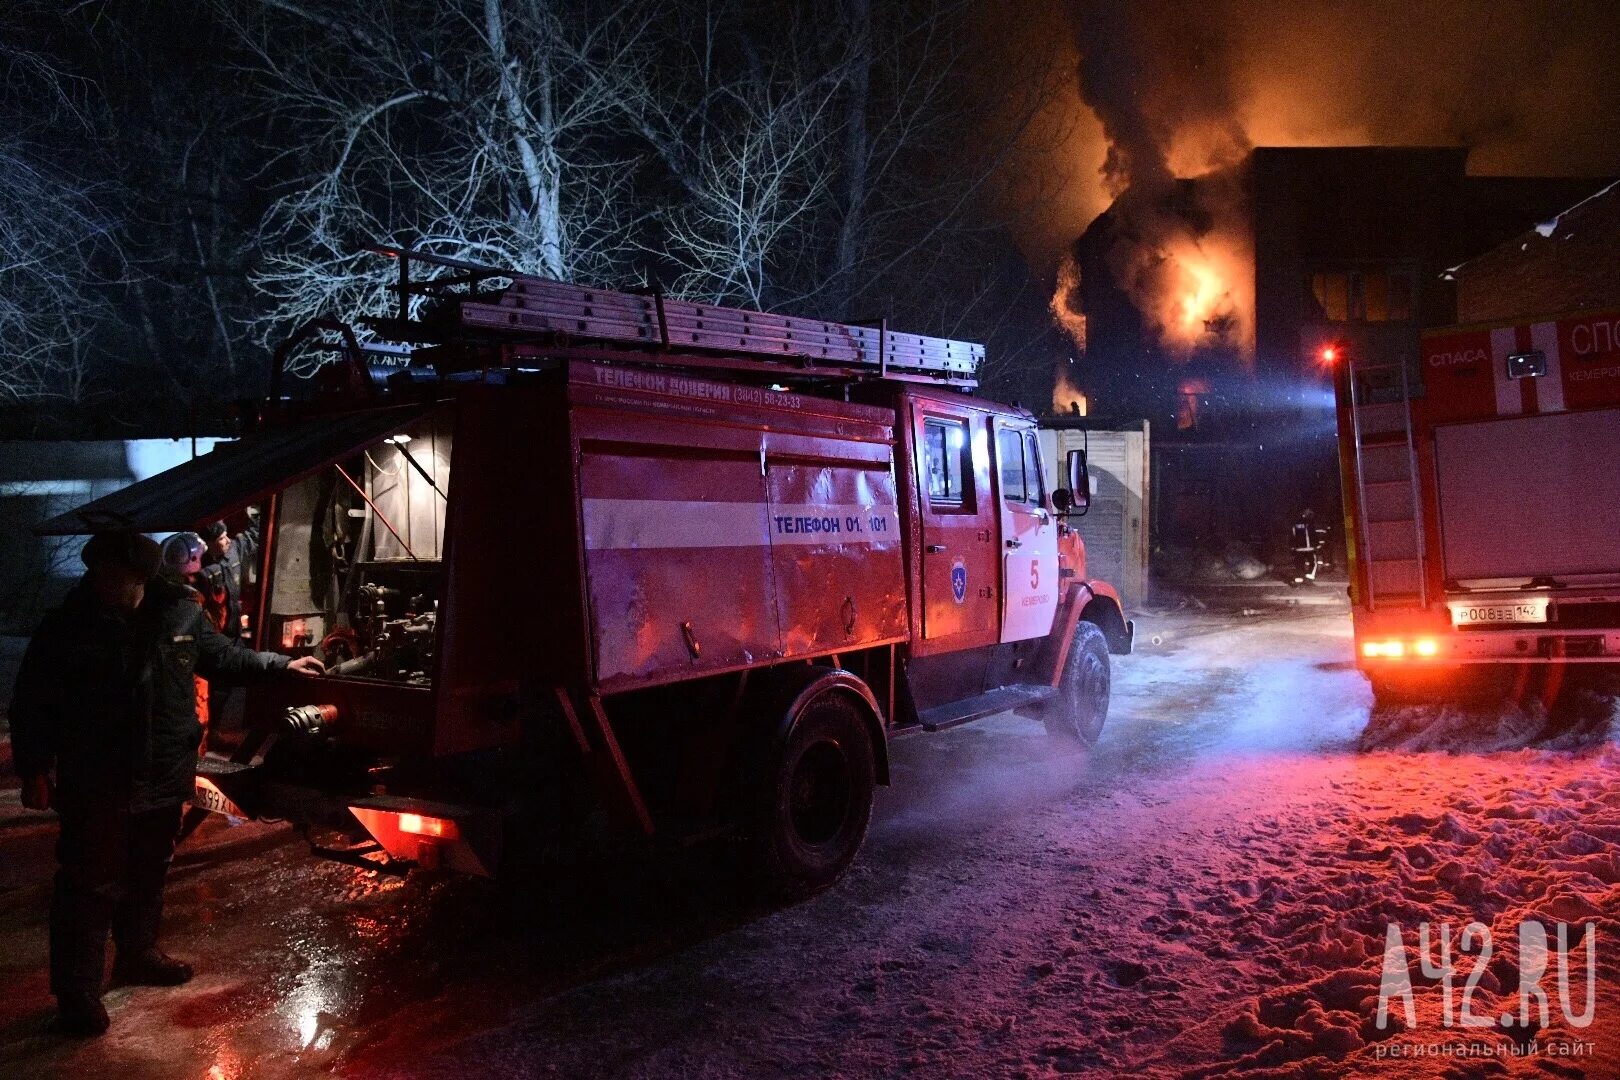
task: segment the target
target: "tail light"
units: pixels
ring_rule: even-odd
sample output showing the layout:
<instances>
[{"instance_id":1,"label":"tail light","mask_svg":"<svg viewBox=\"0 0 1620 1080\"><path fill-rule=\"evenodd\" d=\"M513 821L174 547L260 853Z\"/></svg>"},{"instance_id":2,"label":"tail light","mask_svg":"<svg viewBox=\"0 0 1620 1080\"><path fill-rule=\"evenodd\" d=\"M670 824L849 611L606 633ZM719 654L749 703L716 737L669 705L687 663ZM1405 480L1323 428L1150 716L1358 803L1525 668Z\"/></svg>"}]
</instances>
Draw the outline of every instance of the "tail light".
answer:
<instances>
[{"instance_id":1,"label":"tail light","mask_svg":"<svg viewBox=\"0 0 1620 1080\"><path fill-rule=\"evenodd\" d=\"M1369 638L1362 641L1359 648L1363 658L1371 659L1403 660L1409 657L1424 659L1437 658L1441 653L1441 644L1438 638L1426 636L1414 638Z\"/></svg>"},{"instance_id":2,"label":"tail light","mask_svg":"<svg viewBox=\"0 0 1620 1080\"><path fill-rule=\"evenodd\" d=\"M393 859L408 861L424 868L442 868L491 877L499 862L502 833L501 815L492 809L381 795L361 799L349 804L349 809L380 847Z\"/></svg>"},{"instance_id":3,"label":"tail light","mask_svg":"<svg viewBox=\"0 0 1620 1080\"><path fill-rule=\"evenodd\" d=\"M419 836L450 840L456 839L459 835L456 824L453 820L410 813L399 814L398 823L400 831Z\"/></svg>"}]
</instances>

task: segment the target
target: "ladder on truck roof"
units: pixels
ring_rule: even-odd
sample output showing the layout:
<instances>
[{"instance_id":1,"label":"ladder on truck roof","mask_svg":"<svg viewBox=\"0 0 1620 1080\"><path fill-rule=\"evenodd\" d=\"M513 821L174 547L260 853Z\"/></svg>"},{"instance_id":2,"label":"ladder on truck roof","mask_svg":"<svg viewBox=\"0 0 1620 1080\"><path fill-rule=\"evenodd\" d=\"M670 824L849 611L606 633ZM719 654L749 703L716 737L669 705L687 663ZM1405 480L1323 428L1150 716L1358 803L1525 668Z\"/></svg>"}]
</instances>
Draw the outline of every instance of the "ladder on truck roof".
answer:
<instances>
[{"instance_id":1,"label":"ladder on truck roof","mask_svg":"<svg viewBox=\"0 0 1620 1080\"><path fill-rule=\"evenodd\" d=\"M1363 558L1366 566L1367 608L1374 609L1384 605L1428 607L1427 560L1411 402L1416 381L1407 357L1360 360L1352 350L1346 372L1355 456L1354 473Z\"/></svg>"},{"instance_id":2,"label":"ladder on truck roof","mask_svg":"<svg viewBox=\"0 0 1620 1080\"><path fill-rule=\"evenodd\" d=\"M414 250L374 246L373 251L399 260L399 318L372 322L382 335L408 341L414 333L431 326L434 339L443 340L445 330L459 329L475 337L519 344L599 343L644 351L651 362L661 362L657 354L700 352L747 359L778 370L785 365L804 373L924 380L966 389L976 385L975 372L985 353L982 344L890 331L884 321L874 325L849 324L676 300L657 293L633 293L581 286ZM439 308L420 321L408 318L413 296L439 300ZM450 271L431 277L412 277L417 262ZM499 290L479 291L479 284L493 278L505 278L511 283Z\"/></svg>"}]
</instances>

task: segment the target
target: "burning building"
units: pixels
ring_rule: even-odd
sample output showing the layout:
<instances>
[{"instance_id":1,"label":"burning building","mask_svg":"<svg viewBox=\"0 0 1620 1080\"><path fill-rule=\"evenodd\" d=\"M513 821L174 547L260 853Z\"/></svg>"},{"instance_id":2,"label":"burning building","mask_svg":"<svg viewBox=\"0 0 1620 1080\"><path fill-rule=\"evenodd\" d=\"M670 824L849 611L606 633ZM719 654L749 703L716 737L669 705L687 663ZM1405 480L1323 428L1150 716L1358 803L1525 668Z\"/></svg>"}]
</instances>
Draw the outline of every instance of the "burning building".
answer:
<instances>
[{"instance_id":1,"label":"burning building","mask_svg":"<svg viewBox=\"0 0 1620 1080\"><path fill-rule=\"evenodd\" d=\"M1457 291L1447 272L1602 187L1592 179L1470 176L1467 149L1422 147L1258 148L1242 163L1201 176L1126 188L1073 245L1070 287L1056 301L1085 326L1085 361L1067 375L1100 412L1148 418L1156 427L1155 521L1180 544L1245 540L1266 545L1284 534L1286 521L1307 506L1331 521L1339 516L1330 387L1317 359L1325 342L1415 350L1419 328L1457 322Z\"/></svg>"}]
</instances>

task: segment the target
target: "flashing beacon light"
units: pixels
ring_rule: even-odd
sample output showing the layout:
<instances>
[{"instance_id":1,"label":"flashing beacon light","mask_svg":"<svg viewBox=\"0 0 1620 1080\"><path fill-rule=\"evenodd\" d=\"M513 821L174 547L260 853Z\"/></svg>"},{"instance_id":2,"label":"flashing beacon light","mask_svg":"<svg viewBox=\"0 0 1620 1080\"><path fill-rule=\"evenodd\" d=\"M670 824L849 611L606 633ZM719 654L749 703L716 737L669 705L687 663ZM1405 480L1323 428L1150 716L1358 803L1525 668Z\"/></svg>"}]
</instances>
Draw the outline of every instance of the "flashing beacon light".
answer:
<instances>
[{"instance_id":1,"label":"flashing beacon light","mask_svg":"<svg viewBox=\"0 0 1620 1080\"><path fill-rule=\"evenodd\" d=\"M1323 347L1320 351L1320 358L1324 364L1330 366L1336 362L1340 354L1339 348L1336 345L1330 344Z\"/></svg>"}]
</instances>

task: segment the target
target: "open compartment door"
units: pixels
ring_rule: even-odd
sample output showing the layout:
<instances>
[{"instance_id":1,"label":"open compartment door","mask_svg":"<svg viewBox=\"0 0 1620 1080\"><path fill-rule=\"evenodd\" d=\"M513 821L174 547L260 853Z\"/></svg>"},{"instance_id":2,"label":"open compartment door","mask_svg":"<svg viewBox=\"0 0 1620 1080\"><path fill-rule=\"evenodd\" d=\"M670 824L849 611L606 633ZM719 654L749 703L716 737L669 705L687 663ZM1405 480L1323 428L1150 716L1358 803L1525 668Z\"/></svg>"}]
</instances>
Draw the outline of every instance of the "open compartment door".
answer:
<instances>
[{"instance_id":1,"label":"open compartment door","mask_svg":"<svg viewBox=\"0 0 1620 1080\"><path fill-rule=\"evenodd\" d=\"M322 417L293 426L255 434L236 442L220 444L213 451L42 523L34 531L40 535L75 535L127 529L147 533L196 529L257 503L324 467L411 424L439 406L435 401L407 406Z\"/></svg>"}]
</instances>

